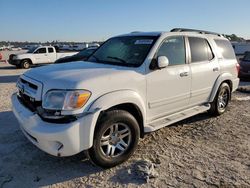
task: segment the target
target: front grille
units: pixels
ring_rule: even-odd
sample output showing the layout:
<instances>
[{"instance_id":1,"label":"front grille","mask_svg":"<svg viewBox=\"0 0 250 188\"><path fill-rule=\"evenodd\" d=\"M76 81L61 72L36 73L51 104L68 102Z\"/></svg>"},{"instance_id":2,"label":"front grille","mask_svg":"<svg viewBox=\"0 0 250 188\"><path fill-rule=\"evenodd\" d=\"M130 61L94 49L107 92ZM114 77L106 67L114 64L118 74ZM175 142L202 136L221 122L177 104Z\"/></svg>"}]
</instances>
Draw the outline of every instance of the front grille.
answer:
<instances>
[{"instance_id":1,"label":"front grille","mask_svg":"<svg viewBox=\"0 0 250 188\"><path fill-rule=\"evenodd\" d=\"M29 87L35 90L36 90L38 89L38 85L37 87L36 85L29 82L21 78L20 79L21 83L28 85Z\"/></svg>"},{"instance_id":2,"label":"front grille","mask_svg":"<svg viewBox=\"0 0 250 188\"><path fill-rule=\"evenodd\" d=\"M20 92L19 93L18 98L21 103L27 108L33 112L34 112L38 109L36 108L42 105L40 104L43 102L39 101L35 101L30 97Z\"/></svg>"}]
</instances>

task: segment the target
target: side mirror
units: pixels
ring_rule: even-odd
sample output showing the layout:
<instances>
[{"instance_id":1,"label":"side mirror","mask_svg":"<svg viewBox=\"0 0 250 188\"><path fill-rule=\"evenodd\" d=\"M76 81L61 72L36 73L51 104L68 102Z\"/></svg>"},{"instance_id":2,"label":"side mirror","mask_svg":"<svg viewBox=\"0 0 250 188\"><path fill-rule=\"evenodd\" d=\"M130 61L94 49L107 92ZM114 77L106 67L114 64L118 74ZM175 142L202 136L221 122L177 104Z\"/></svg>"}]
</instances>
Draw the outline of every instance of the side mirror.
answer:
<instances>
[{"instance_id":1,"label":"side mirror","mask_svg":"<svg viewBox=\"0 0 250 188\"><path fill-rule=\"evenodd\" d=\"M162 69L168 66L169 65L169 61L167 57L165 56L159 56L157 59L157 67L160 69Z\"/></svg>"}]
</instances>

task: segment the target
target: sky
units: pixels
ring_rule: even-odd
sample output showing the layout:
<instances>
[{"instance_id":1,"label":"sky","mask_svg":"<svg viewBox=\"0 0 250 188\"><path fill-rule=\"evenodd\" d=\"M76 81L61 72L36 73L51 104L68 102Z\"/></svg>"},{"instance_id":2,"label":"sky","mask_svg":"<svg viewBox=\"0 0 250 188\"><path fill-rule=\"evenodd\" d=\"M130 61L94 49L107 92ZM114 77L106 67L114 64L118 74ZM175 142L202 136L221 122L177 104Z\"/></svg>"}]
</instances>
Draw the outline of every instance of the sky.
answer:
<instances>
[{"instance_id":1,"label":"sky","mask_svg":"<svg viewBox=\"0 0 250 188\"><path fill-rule=\"evenodd\" d=\"M6 40L11 41L26 41L43 42L56 40L61 41L90 42L88 41L103 41L113 36L134 31L168 31L176 27L190 28L207 30L227 34L235 34L250 40L250 16L249 12L250 0L154 0L0 0L0 41Z\"/></svg>"}]
</instances>

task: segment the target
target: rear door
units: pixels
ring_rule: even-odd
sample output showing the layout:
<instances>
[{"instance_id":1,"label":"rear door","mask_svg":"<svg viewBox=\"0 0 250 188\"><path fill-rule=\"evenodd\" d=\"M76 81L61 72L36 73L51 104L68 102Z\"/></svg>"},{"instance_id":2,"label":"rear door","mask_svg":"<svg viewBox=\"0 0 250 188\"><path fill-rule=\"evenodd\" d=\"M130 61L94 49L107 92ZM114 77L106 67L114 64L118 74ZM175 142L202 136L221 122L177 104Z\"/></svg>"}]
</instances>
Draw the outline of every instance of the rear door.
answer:
<instances>
[{"instance_id":1,"label":"rear door","mask_svg":"<svg viewBox=\"0 0 250 188\"><path fill-rule=\"evenodd\" d=\"M48 47L48 53L47 57L48 59L48 63L52 63L55 62L56 58L56 53L54 48L52 47Z\"/></svg>"},{"instance_id":2,"label":"rear door","mask_svg":"<svg viewBox=\"0 0 250 188\"><path fill-rule=\"evenodd\" d=\"M207 102L212 91L214 84L220 73L220 67L209 42L206 38L198 37L188 37L188 41L190 48L189 54L190 59L189 57L190 66L192 74L192 79L191 92L190 105L193 106Z\"/></svg>"},{"instance_id":3,"label":"rear door","mask_svg":"<svg viewBox=\"0 0 250 188\"><path fill-rule=\"evenodd\" d=\"M158 50L155 55L154 59L156 59L160 56L166 56L169 61L169 66L163 69L159 70L153 70L147 74L147 98L148 100L147 121L151 121L153 120L170 114L181 110L187 108L189 102L190 96L191 77L190 72L190 68L186 61L186 51L185 38L182 36L172 36L166 38L160 46Z\"/></svg>"},{"instance_id":4,"label":"rear door","mask_svg":"<svg viewBox=\"0 0 250 188\"><path fill-rule=\"evenodd\" d=\"M32 63L47 63L48 61L47 55L47 51L46 47L41 47L37 49L33 54L34 58L35 58L35 62Z\"/></svg>"}]
</instances>

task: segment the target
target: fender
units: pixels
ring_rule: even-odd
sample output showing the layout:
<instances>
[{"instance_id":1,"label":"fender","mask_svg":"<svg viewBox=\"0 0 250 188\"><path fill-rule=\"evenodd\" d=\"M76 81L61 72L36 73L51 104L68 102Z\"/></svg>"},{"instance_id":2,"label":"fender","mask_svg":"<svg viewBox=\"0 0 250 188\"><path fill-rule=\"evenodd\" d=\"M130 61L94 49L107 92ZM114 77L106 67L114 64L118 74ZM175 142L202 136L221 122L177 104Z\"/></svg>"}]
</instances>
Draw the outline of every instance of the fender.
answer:
<instances>
[{"instance_id":1,"label":"fender","mask_svg":"<svg viewBox=\"0 0 250 188\"><path fill-rule=\"evenodd\" d=\"M35 62L35 58L30 54L18 54L17 57L17 59L21 61L26 60L30 60L32 64Z\"/></svg>"},{"instance_id":2,"label":"fender","mask_svg":"<svg viewBox=\"0 0 250 188\"><path fill-rule=\"evenodd\" d=\"M220 75L217 79L213 87L213 89L209 99L209 102L213 102L214 99L221 84L223 82L227 80L228 80L232 81L233 79L233 75L229 73L224 73Z\"/></svg>"},{"instance_id":3,"label":"fender","mask_svg":"<svg viewBox=\"0 0 250 188\"><path fill-rule=\"evenodd\" d=\"M94 101L92 103L88 108L87 112L90 113L94 114L95 118L93 120L90 130L89 136L91 144L92 146L92 144L96 123L101 112L106 110L114 106L121 104L127 103L131 103L137 106L141 112L143 119L143 125L145 125L145 122L146 108L144 104L143 99L137 92L130 90L118 90L120 91L116 91L109 93L105 94L101 96Z\"/></svg>"}]
</instances>

